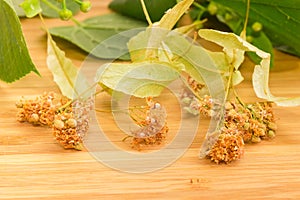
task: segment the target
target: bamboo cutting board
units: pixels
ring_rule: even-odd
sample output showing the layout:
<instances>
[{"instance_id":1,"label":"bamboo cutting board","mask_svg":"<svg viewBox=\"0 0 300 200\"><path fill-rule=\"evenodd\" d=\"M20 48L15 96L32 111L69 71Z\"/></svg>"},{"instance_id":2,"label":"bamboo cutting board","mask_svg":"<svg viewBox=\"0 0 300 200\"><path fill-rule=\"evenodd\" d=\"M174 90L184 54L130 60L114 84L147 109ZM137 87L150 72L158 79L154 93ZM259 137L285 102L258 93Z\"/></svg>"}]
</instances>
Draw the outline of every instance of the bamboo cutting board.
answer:
<instances>
[{"instance_id":1,"label":"bamboo cutting board","mask_svg":"<svg viewBox=\"0 0 300 200\"><path fill-rule=\"evenodd\" d=\"M274 108L279 128L275 139L251 145L246 145L245 154L241 160L227 165L217 165L207 160L199 160L198 155L208 122L207 120L200 121L198 133L189 147L180 158L169 165L155 172L135 174L117 171L96 160L87 150L80 151L64 150L54 141L51 130L45 127L35 127L25 123L18 123L15 118L16 113L15 102L22 96L30 98L41 94L45 91L58 91L51 74L46 66L46 36L42 29L40 19L22 19L23 28L31 55L42 77L31 74L12 84L1 83L0 96L1 113L0 118L0 199L126 199L288 199L299 199L300 171L300 139L299 132L300 108L286 108L278 107ZM270 83L271 89L275 95L288 96L300 96L299 85L300 59L276 51L275 69L271 72ZM109 133L108 137L120 148L128 148L127 144L121 141L123 136L116 126L110 113L98 113L97 116L103 129ZM173 135L180 126L177 102L171 98L172 94L168 93L162 96L161 101L171 101L167 104L168 118L168 123L170 127L170 141ZM250 101L257 100L251 87L251 74L253 67L252 62L246 61L243 66L242 71L246 79L238 89L243 99ZM79 67L86 55L86 54L70 44L57 39L59 45L74 62ZM77 19L81 20L93 15L102 14L110 12L107 8L109 1L93 1L93 12L79 15ZM103 95L95 105L102 109L108 109L110 97ZM50 27L66 24L52 19L47 19L46 24ZM112 154L115 158L118 154Z\"/></svg>"}]
</instances>

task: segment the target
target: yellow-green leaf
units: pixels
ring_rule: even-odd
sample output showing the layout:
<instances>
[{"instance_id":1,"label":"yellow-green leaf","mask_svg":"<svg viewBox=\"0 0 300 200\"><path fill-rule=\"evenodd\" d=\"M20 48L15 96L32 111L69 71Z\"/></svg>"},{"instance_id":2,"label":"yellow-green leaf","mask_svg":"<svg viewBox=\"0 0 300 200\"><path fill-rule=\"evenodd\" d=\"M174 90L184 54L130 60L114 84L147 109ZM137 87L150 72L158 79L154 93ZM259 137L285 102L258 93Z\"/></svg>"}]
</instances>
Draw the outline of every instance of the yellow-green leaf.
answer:
<instances>
[{"instance_id":1,"label":"yellow-green leaf","mask_svg":"<svg viewBox=\"0 0 300 200\"><path fill-rule=\"evenodd\" d=\"M269 101L272 101L281 106L296 106L300 105L300 97L293 98L283 97L276 97L271 94L269 87L269 75L270 61L271 57L269 53L264 52L251 44L247 42L240 37L232 33L223 32L214 30L203 29L199 31L199 35L207 40L211 41L223 47L224 47L224 51L229 57L233 59L240 55L244 52L248 51L256 53L261 59L260 63L257 65L255 67L252 78L253 87L257 97L265 99ZM239 66L235 65L237 70ZM236 62L241 64L241 61ZM238 54L235 53L238 52Z\"/></svg>"},{"instance_id":2,"label":"yellow-green leaf","mask_svg":"<svg viewBox=\"0 0 300 200\"><path fill-rule=\"evenodd\" d=\"M173 69L168 63L158 62L149 62L145 61L145 62L125 64L119 63L112 63L101 66L97 72L97 78L98 82L115 91L116 91L142 98L152 96L159 96L162 91L166 86L179 77L179 73Z\"/></svg>"},{"instance_id":3,"label":"yellow-green leaf","mask_svg":"<svg viewBox=\"0 0 300 200\"><path fill-rule=\"evenodd\" d=\"M171 31L164 41L165 45L170 49L170 52L175 55L172 59L174 65L179 65L180 63L184 65L183 70L187 73L194 79L198 82L206 84L210 92L213 97L218 98L217 96L223 92L224 92L224 84L222 76L225 71L221 71L222 69L218 67L215 61L208 51L199 45L195 44L182 35L174 31ZM218 58L223 55L217 54ZM225 62L225 58L222 60ZM209 84L213 82L215 84Z\"/></svg>"},{"instance_id":4,"label":"yellow-green leaf","mask_svg":"<svg viewBox=\"0 0 300 200\"><path fill-rule=\"evenodd\" d=\"M234 86L240 84L244 79L244 78L239 70L237 70L233 72L232 79L232 83Z\"/></svg>"},{"instance_id":5,"label":"yellow-green leaf","mask_svg":"<svg viewBox=\"0 0 300 200\"><path fill-rule=\"evenodd\" d=\"M269 76L269 68L266 66L259 65L255 66L254 72L252 78L253 85L256 95L260 98L266 99L266 100L275 102L277 105L282 106L299 106L300 104L300 97L289 98L287 97L275 97L275 96L271 94L268 84Z\"/></svg>"},{"instance_id":6,"label":"yellow-green leaf","mask_svg":"<svg viewBox=\"0 0 300 200\"><path fill-rule=\"evenodd\" d=\"M40 1L38 0L24 0L20 5L23 9L25 11L26 17L31 18L35 16L39 13L42 12L41 6L40 5Z\"/></svg>"},{"instance_id":7,"label":"yellow-green leaf","mask_svg":"<svg viewBox=\"0 0 300 200\"><path fill-rule=\"evenodd\" d=\"M48 39L47 46L48 44L47 52L48 54L47 59L47 63L48 67L53 74L54 80L60 89L63 95L71 99L75 98L82 94L89 95L86 91L90 88L86 80L82 74L80 74L78 68L73 64L71 60L66 57L64 52L58 48L56 44L53 40L50 34L48 32Z\"/></svg>"},{"instance_id":8,"label":"yellow-green leaf","mask_svg":"<svg viewBox=\"0 0 300 200\"><path fill-rule=\"evenodd\" d=\"M192 4L195 1L193 0L183 0L178 3L171 9L169 9L166 13L161 19L158 23L158 25L160 28L164 28L170 30L172 29L182 16L189 8Z\"/></svg>"},{"instance_id":9,"label":"yellow-green leaf","mask_svg":"<svg viewBox=\"0 0 300 200\"><path fill-rule=\"evenodd\" d=\"M146 30L139 33L135 36L130 39L127 45L130 53L131 61L134 62L141 62L145 60L153 60L157 59L158 55L159 48L161 44L161 43L169 32L169 30L157 27L151 27L146 29Z\"/></svg>"}]
</instances>

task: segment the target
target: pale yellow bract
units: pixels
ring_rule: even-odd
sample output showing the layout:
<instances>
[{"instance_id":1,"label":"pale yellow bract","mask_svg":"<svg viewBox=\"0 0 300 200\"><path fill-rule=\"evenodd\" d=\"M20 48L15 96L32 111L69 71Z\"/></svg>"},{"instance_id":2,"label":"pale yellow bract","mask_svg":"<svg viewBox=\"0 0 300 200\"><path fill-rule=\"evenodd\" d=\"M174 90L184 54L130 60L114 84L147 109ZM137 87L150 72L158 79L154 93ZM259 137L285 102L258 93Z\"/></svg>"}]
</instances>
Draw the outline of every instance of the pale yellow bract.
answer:
<instances>
[{"instance_id":1,"label":"pale yellow bract","mask_svg":"<svg viewBox=\"0 0 300 200\"><path fill-rule=\"evenodd\" d=\"M280 106L300 106L300 97L293 98L281 97L276 97L271 94L269 87L269 75L270 61L271 57L269 53L264 52L246 41L239 36L232 33L225 32L209 29L199 29L199 35L203 38L207 40L211 41L223 47L223 50L230 63L234 66L235 70L238 70L240 66L244 59L244 53L247 51L255 52L262 60L258 65L256 65L253 73L252 78L253 87L257 97L270 101L274 102Z\"/></svg>"}]
</instances>

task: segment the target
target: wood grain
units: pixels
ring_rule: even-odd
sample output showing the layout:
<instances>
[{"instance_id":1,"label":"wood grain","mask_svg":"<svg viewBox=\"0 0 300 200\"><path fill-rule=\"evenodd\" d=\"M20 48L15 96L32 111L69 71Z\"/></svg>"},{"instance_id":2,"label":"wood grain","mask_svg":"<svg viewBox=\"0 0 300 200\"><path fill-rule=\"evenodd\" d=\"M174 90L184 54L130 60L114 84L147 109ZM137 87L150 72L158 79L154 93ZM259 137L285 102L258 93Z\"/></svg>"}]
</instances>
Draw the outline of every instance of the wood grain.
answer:
<instances>
[{"instance_id":1,"label":"wood grain","mask_svg":"<svg viewBox=\"0 0 300 200\"><path fill-rule=\"evenodd\" d=\"M198 133L184 155L170 165L157 171L150 173L134 174L122 172L107 167L92 157L87 150L82 151L64 150L55 142L50 129L45 127L34 127L25 123L18 123L15 118L16 110L14 103L22 96L33 97L41 94L45 91L58 91L50 73L46 66L46 38L39 19L22 19L23 28L30 53L41 75L31 74L12 84L1 83L0 94L1 113L0 118L0 199L126 199L248 199L300 199L299 187L300 183L300 138L299 133L300 107L290 108L275 107L275 112L278 119L278 130L276 138L270 141L264 141L259 144L247 145L245 154L241 160L227 165L218 165L198 158L199 151L208 122L204 120L200 122ZM300 96L299 84L300 62L299 58L276 52L275 66L271 73L270 86L275 95ZM127 144L120 142L123 136L116 126L110 113L101 113L97 115L100 122L113 142L121 148L129 149ZM169 93L161 99L166 104L168 111L168 122L171 128L169 140L180 125L179 108ZM246 101L253 101L257 100L251 88L251 72L253 65L250 61L245 61L242 70L247 80L238 88L242 98ZM87 55L69 43L57 40L58 44L75 63L78 67ZM93 1L94 6L92 12L79 15L77 19L81 20L91 16L110 12L107 8L108 0ZM109 98L104 95L97 99L96 106L102 109L107 109L109 105ZM66 24L53 19L46 19L46 23L49 27Z\"/></svg>"}]
</instances>

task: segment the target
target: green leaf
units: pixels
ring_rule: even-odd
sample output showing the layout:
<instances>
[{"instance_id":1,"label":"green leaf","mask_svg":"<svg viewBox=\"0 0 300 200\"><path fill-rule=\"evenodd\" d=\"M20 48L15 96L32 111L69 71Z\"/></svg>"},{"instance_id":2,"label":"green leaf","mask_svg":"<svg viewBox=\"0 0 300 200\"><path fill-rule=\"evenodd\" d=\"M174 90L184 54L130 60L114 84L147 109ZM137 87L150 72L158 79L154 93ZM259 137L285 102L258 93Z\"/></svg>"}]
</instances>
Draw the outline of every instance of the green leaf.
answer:
<instances>
[{"instance_id":1,"label":"green leaf","mask_svg":"<svg viewBox=\"0 0 300 200\"><path fill-rule=\"evenodd\" d=\"M141 20L146 21L146 19L141 5L140 0L114 0L109 4L109 8L117 12L127 16L135 18ZM176 0L146 0L144 1L152 21L153 22L159 21L164 14L168 9L172 7L176 4Z\"/></svg>"},{"instance_id":2,"label":"green leaf","mask_svg":"<svg viewBox=\"0 0 300 200\"><path fill-rule=\"evenodd\" d=\"M112 90L120 92L142 98L152 96L159 96L162 91L166 86L179 77L178 72L171 67L168 63L158 62L150 62L146 61L144 62L127 64L115 63L106 64L103 66L101 66L97 72L96 80L107 87L112 89Z\"/></svg>"},{"instance_id":3,"label":"green leaf","mask_svg":"<svg viewBox=\"0 0 300 200\"><path fill-rule=\"evenodd\" d=\"M110 58L115 59L117 55L128 52L127 45L128 40L142 30L138 28L147 26L144 22L142 22L117 14L114 13L90 18L84 21L80 25L72 26L56 27L50 29L50 33L55 36L63 38L76 45L85 51L97 57L102 58ZM121 57L121 58L129 60L129 55L126 55ZM127 30L132 30L126 33L121 33ZM116 36L113 38L111 37Z\"/></svg>"},{"instance_id":4,"label":"green leaf","mask_svg":"<svg viewBox=\"0 0 300 200\"><path fill-rule=\"evenodd\" d=\"M11 2L6 0L0 0L0 28L1 26L0 37L0 79L8 83L13 82L19 79L32 71L39 75L39 74L32 61L29 54L22 32L21 25L19 19L14 10Z\"/></svg>"},{"instance_id":5,"label":"green leaf","mask_svg":"<svg viewBox=\"0 0 300 200\"><path fill-rule=\"evenodd\" d=\"M53 74L54 80L60 89L63 95L71 99L75 98L84 94L86 97L91 95L86 91L90 88L84 76L80 73L76 66L74 66L71 60L66 57L64 52L58 48L56 44L52 39L50 34L48 32L47 51L47 65L50 70Z\"/></svg>"},{"instance_id":6,"label":"green leaf","mask_svg":"<svg viewBox=\"0 0 300 200\"><path fill-rule=\"evenodd\" d=\"M295 55L300 56L300 35L298 34L300 31L300 1L296 0L291 0L287 1L277 0L269 1L271 0L251 0L250 11L249 18L250 22L260 22L263 26L263 31L272 42L274 46L288 46L290 51L292 51ZM245 0L233 0L229 1L217 0L213 1L232 9L232 10L236 11L243 19L245 16Z\"/></svg>"},{"instance_id":7,"label":"green leaf","mask_svg":"<svg viewBox=\"0 0 300 200\"><path fill-rule=\"evenodd\" d=\"M20 5L24 10L26 15L26 17L31 18L35 16L42 11L42 10L40 6L40 0L27 0L23 1Z\"/></svg>"},{"instance_id":8,"label":"green leaf","mask_svg":"<svg viewBox=\"0 0 300 200\"><path fill-rule=\"evenodd\" d=\"M59 18L59 15L57 10L56 9L61 9L61 2L57 0L46 0L57 8L55 9L54 9L47 4L43 1L41 1L41 5L43 17L44 16L52 18ZM74 15L79 12L80 8L78 4L73 0L66 0L66 5L68 9L72 11L73 15Z\"/></svg>"}]
</instances>

